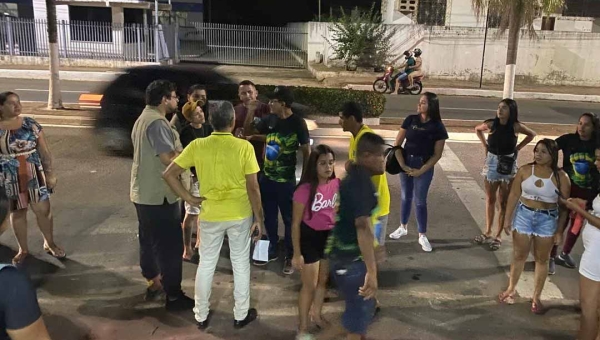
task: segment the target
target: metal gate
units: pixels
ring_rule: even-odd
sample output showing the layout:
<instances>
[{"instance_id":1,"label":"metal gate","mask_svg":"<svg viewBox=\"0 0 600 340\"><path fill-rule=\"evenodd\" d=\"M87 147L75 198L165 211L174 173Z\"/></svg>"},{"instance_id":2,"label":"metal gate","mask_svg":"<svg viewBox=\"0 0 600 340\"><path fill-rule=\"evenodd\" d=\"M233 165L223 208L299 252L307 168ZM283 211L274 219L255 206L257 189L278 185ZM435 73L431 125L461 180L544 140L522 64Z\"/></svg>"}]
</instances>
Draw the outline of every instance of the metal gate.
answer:
<instances>
[{"instance_id":1,"label":"metal gate","mask_svg":"<svg viewBox=\"0 0 600 340\"><path fill-rule=\"evenodd\" d=\"M221 24L207 23L188 23L178 28L179 56L180 61L207 62L225 64L248 65L278 67L307 68L307 32L296 28L282 27L267 27Z\"/></svg>"}]
</instances>

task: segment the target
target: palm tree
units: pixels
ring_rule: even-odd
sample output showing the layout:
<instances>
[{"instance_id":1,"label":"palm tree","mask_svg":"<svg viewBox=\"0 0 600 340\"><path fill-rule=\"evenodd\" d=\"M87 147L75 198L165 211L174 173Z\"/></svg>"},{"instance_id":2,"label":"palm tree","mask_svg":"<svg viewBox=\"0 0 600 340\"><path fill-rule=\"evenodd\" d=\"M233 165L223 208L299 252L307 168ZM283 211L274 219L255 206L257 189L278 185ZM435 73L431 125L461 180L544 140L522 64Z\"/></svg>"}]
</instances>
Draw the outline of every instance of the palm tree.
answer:
<instances>
[{"instance_id":1,"label":"palm tree","mask_svg":"<svg viewBox=\"0 0 600 340\"><path fill-rule=\"evenodd\" d=\"M48 109L61 109L63 106L60 88L59 65L59 61L58 34L55 0L45 0L47 12L47 26L49 42L50 76L49 86Z\"/></svg>"},{"instance_id":2,"label":"palm tree","mask_svg":"<svg viewBox=\"0 0 600 340\"><path fill-rule=\"evenodd\" d=\"M485 16L487 10L491 14L496 14L502 17L499 29L499 34L503 34L508 28L508 41L506 65L503 96L505 98L513 98L517 55L521 29L524 25L531 37L535 37L535 32L533 26L533 22L540 15L540 10L544 13L553 13L564 6L564 0L472 0L472 5L478 18Z\"/></svg>"}]
</instances>

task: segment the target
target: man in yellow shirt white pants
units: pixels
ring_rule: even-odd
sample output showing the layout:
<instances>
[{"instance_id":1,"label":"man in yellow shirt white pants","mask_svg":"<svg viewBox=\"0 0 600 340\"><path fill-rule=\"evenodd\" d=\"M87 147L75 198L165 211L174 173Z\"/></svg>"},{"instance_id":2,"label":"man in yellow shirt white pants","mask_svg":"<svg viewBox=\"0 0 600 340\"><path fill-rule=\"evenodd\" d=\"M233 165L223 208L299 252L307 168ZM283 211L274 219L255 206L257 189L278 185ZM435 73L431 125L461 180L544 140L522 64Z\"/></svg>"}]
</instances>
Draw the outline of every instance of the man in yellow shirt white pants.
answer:
<instances>
[{"instance_id":1,"label":"man in yellow shirt white pants","mask_svg":"<svg viewBox=\"0 0 600 340\"><path fill-rule=\"evenodd\" d=\"M246 140L234 137L232 133L235 122L234 108L230 102L215 102L208 117L215 131L209 137L193 140L169 166L163 176L175 193L191 205L197 206L202 203L200 215L201 224L200 233L200 259L196 276L195 303L194 313L200 329L208 327L210 319L209 301L213 279L225 233L227 234L234 277L234 328L242 328L257 318L257 310L250 307L250 258L251 236L256 240L260 239L265 224L257 175L259 168L253 146ZM200 189L200 197L194 197L182 184L179 177L185 170L195 166Z\"/></svg>"}]
</instances>

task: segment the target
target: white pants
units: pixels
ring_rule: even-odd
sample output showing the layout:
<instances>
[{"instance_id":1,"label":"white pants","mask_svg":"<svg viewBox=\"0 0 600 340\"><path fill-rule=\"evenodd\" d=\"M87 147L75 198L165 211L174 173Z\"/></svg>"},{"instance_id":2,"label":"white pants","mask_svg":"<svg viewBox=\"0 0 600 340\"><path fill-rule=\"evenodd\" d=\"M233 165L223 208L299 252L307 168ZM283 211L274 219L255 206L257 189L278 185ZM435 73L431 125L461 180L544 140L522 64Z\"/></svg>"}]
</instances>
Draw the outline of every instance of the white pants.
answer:
<instances>
[{"instance_id":1,"label":"white pants","mask_svg":"<svg viewBox=\"0 0 600 340\"><path fill-rule=\"evenodd\" d=\"M251 243L250 232L253 218L250 217L242 220L222 222L209 222L201 221L200 235L199 262L196 277L194 314L197 321L202 322L207 319L210 305L209 301L213 279L225 233L227 233L230 250L230 256L234 277L234 320L244 320L247 316L250 304L250 247Z\"/></svg>"}]
</instances>

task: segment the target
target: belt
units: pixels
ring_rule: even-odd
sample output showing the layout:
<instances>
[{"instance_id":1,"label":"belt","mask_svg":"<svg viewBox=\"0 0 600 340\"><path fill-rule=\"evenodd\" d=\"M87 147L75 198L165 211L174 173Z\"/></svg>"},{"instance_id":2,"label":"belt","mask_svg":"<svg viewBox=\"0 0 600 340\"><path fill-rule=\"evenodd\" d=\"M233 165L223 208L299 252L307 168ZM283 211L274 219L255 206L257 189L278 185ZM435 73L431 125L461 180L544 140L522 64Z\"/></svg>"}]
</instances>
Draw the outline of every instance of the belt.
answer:
<instances>
[{"instance_id":1,"label":"belt","mask_svg":"<svg viewBox=\"0 0 600 340\"><path fill-rule=\"evenodd\" d=\"M558 208L548 209L537 209L529 207L523 203L521 202L519 202L521 206L527 210L534 212L545 214L546 214L550 216L553 214L551 213L556 213L558 212Z\"/></svg>"}]
</instances>

